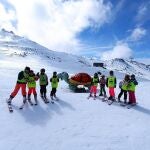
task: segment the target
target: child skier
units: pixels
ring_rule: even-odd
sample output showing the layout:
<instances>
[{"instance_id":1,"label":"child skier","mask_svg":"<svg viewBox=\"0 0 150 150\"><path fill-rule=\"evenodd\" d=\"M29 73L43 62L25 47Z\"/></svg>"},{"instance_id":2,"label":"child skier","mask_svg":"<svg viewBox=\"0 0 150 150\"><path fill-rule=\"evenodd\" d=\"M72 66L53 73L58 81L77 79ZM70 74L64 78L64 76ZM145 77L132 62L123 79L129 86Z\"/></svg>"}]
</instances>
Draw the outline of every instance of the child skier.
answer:
<instances>
[{"instance_id":1,"label":"child skier","mask_svg":"<svg viewBox=\"0 0 150 150\"><path fill-rule=\"evenodd\" d=\"M105 88L106 82L105 75L102 75L100 79L100 83L99 81L100 85L100 92L99 96L103 96L106 97L106 92ZM104 96L103 94L104 92Z\"/></svg>"},{"instance_id":2,"label":"child skier","mask_svg":"<svg viewBox=\"0 0 150 150\"><path fill-rule=\"evenodd\" d=\"M134 105L136 105L136 101L135 92L135 88L137 84L138 86L138 83L136 79L135 80L135 76L133 73L131 76L131 80L129 82L128 93L129 91L129 104Z\"/></svg>"},{"instance_id":3,"label":"child skier","mask_svg":"<svg viewBox=\"0 0 150 150\"><path fill-rule=\"evenodd\" d=\"M46 87L48 84L48 78L45 72L45 70L43 67L40 71L39 79L40 89L41 98L44 98L46 100L47 99L46 94L47 92Z\"/></svg>"},{"instance_id":4,"label":"child skier","mask_svg":"<svg viewBox=\"0 0 150 150\"><path fill-rule=\"evenodd\" d=\"M123 94L124 94L124 102L126 105L127 101L127 93L130 79L130 76L129 75L125 75L124 80L119 83L119 86L121 90L118 96L118 102L121 102L120 99Z\"/></svg>"},{"instance_id":5,"label":"child skier","mask_svg":"<svg viewBox=\"0 0 150 150\"><path fill-rule=\"evenodd\" d=\"M29 76L30 67L25 67L24 71L19 72L17 82L14 90L11 94L8 100L7 101L7 102L10 106L11 104L12 99L16 96L20 88L21 88L22 92L23 99L23 103L27 102L26 101L26 86Z\"/></svg>"},{"instance_id":6,"label":"child skier","mask_svg":"<svg viewBox=\"0 0 150 150\"><path fill-rule=\"evenodd\" d=\"M36 106L37 104L37 98L36 85L36 81L38 80L38 76L36 76L34 72L32 71L34 70L30 70L28 82L27 81L28 89L28 101L32 106L33 104L31 101L31 95L33 92L35 103Z\"/></svg>"},{"instance_id":7,"label":"child skier","mask_svg":"<svg viewBox=\"0 0 150 150\"><path fill-rule=\"evenodd\" d=\"M53 98L54 96L57 100L56 93L58 85L59 79L57 76L57 72L53 72L53 77L51 78L50 79L52 89L50 94L51 100L55 100Z\"/></svg>"},{"instance_id":8,"label":"child skier","mask_svg":"<svg viewBox=\"0 0 150 150\"><path fill-rule=\"evenodd\" d=\"M110 75L108 78L107 76L106 85L109 89L109 93L110 97L107 99L114 101L115 99L115 93L114 89L116 88L116 81L117 83L116 78L114 75L114 72L112 71L110 71Z\"/></svg>"},{"instance_id":9,"label":"child skier","mask_svg":"<svg viewBox=\"0 0 150 150\"><path fill-rule=\"evenodd\" d=\"M94 93L94 98L96 98L97 88L99 81L98 75L99 74L95 73L93 78L92 79L90 91L90 94L88 98L91 97L92 97L92 93Z\"/></svg>"}]
</instances>

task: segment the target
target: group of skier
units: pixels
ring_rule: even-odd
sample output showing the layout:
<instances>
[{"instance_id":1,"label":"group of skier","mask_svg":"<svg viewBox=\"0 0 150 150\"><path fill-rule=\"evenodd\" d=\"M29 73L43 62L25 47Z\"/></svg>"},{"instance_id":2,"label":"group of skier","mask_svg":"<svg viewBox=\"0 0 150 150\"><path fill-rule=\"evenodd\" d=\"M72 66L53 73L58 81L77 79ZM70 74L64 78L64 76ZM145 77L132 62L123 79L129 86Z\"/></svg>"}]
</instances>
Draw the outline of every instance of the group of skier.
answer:
<instances>
[{"instance_id":1,"label":"group of skier","mask_svg":"<svg viewBox=\"0 0 150 150\"><path fill-rule=\"evenodd\" d=\"M54 97L57 101L56 92L58 85L59 79L57 75L57 72L53 72L53 76L51 77L49 81L44 68L41 69L39 74L39 71L36 75L33 70L30 69L30 67L25 67L24 71L19 72L17 82L15 87L9 98L7 100L8 105L10 106L13 98L16 96L20 88L21 88L23 99L23 106L27 101L32 105L33 105L32 101L31 100L31 94L35 95L34 96L35 103L33 104L38 105L37 97L36 86L36 81L39 80L40 90L40 94L45 103L49 102L47 98L47 91L46 87L50 81L52 90L50 91L51 102L54 103ZM115 95L115 90L117 82L116 78L113 71L109 71L109 75L107 78L99 72L94 74L94 75L91 82L90 93L89 97L92 97L93 92L94 94L94 98L96 98L98 83L100 86L100 91L99 96L104 96L104 98L107 98L106 93L105 87L107 87L109 91L109 95L108 100L114 101L116 100ZM135 78L135 75L132 74L131 76L126 74L124 78L119 84L119 86L121 90L118 96L118 102L121 102L120 98L124 93L124 103L127 104L136 105L135 88L138 83ZM127 92L129 95L129 100L127 103ZM28 88L28 92L26 92L26 84ZM100 79L99 77L100 74Z\"/></svg>"},{"instance_id":2,"label":"group of skier","mask_svg":"<svg viewBox=\"0 0 150 150\"><path fill-rule=\"evenodd\" d=\"M45 72L45 70L43 67L40 71L40 73L35 74L33 70L30 69L30 67L25 67L25 69L23 71L19 72L17 82L15 87L13 91L10 95L10 96L7 101L8 104L11 105L12 100L17 94L19 90L20 89L21 89L23 98L23 104L24 104L28 101L32 106L33 104L31 100L31 94L35 95L34 96L35 104L36 106L38 103L37 98L36 85L36 81L39 80L40 90L41 98L47 103L49 102L46 95L47 91L46 86L47 88L48 82L48 78ZM57 90L59 80L57 76L57 72L53 72L53 76L50 79L52 89L50 95L51 99L56 98L56 88ZM28 92L26 92L26 84L28 88Z\"/></svg>"},{"instance_id":3,"label":"group of skier","mask_svg":"<svg viewBox=\"0 0 150 150\"><path fill-rule=\"evenodd\" d=\"M105 99L107 97L105 87L107 87L109 91L109 95L108 100L114 101L116 100L115 95L115 90L117 82L117 80L115 76L113 71L111 71L110 70L109 75L106 79L105 76L106 75L101 75L101 73L96 73L94 75L92 79L92 83L91 85L89 98L90 96L91 98L93 93L95 98L96 98L98 83L100 86L100 91L99 96L104 96ZM136 81L135 76L133 73L131 76L127 74L126 74L123 80L119 83L119 87L121 91L120 92L117 98L119 103L120 102L122 101L120 99L123 94L124 94L124 104L127 104L136 105L135 88L138 84L137 79ZM127 103L127 92L129 95L129 100ZM100 74L100 80L99 78L99 74Z\"/></svg>"}]
</instances>

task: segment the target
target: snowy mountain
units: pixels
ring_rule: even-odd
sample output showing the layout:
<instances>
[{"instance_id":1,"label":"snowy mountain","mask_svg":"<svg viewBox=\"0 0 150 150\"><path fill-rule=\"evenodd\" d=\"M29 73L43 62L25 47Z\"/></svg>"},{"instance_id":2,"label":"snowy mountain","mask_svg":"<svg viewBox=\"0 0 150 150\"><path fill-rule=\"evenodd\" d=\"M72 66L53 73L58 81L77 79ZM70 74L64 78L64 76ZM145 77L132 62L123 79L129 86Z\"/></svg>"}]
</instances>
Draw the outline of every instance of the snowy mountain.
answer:
<instances>
[{"instance_id":1,"label":"snowy mountain","mask_svg":"<svg viewBox=\"0 0 150 150\"><path fill-rule=\"evenodd\" d=\"M143 63L138 62L133 60L128 60L130 59L127 60L119 58L115 58L117 59L107 60L109 61L104 61L105 67L108 69L113 70L124 73L131 74L135 74L136 76L150 80L150 65L147 65Z\"/></svg>"},{"instance_id":2,"label":"snowy mountain","mask_svg":"<svg viewBox=\"0 0 150 150\"><path fill-rule=\"evenodd\" d=\"M24 37L19 37L21 36L15 35L11 30L10 32L5 30L6 29L2 29L0 32L0 56L10 56L9 58L17 57L16 59L20 59L19 57L37 57L41 59L43 60L41 61L46 61L55 66L59 67L60 62L61 63L61 67L63 66L64 69L68 69L66 68L70 67L73 69L75 69L79 67L79 66L85 68L83 67L88 67L92 66L90 64L84 57L72 55L73 54L68 54L66 53L53 51L48 49L43 46ZM23 60L25 60L24 58Z\"/></svg>"},{"instance_id":3,"label":"snowy mountain","mask_svg":"<svg viewBox=\"0 0 150 150\"><path fill-rule=\"evenodd\" d=\"M0 64L3 64L5 58L5 65L7 60L7 64L11 64L16 67L16 64L13 65L12 62L15 63L14 60L20 61L19 65L20 64L22 63L27 65L27 64L32 66L33 61L35 58L35 62L37 59L41 61L39 61L39 65L43 66L44 62L48 63L52 66L56 68L60 68L60 65L63 72L64 71L71 71L72 74L81 70L84 72L88 72L92 75L95 71L100 71L105 74L110 70L114 70L121 73L135 74L136 76L150 80L150 66L143 63L138 62L138 61L119 59L117 58L112 60L104 61L103 63L105 64L106 70L102 68L98 68L92 67L93 63L93 62L97 61L97 58L87 59L86 57L78 56L66 53L53 51L46 48L46 47L42 46L39 44L24 37L23 37L16 35L11 31L10 32L5 30L6 29L2 29L0 32L0 55L1 61L0 59Z\"/></svg>"}]
</instances>

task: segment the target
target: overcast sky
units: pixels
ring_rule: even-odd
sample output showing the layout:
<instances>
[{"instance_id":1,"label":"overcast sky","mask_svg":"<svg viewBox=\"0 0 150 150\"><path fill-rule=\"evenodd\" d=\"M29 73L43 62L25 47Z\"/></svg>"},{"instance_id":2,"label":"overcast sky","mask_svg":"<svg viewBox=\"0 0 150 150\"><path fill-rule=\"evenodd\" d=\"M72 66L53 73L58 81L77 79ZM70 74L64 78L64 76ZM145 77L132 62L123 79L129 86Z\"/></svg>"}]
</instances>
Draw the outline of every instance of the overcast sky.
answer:
<instances>
[{"instance_id":1,"label":"overcast sky","mask_svg":"<svg viewBox=\"0 0 150 150\"><path fill-rule=\"evenodd\" d=\"M150 17L149 13L150 7L150 0L0 0L0 28L4 28L7 30L13 30L17 35L24 36L45 46L52 50L61 51L82 55L91 56L96 56L105 59L118 57L123 58L127 58L132 56L137 58L146 57L150 58Z\"/></svg>"}]
</instances>

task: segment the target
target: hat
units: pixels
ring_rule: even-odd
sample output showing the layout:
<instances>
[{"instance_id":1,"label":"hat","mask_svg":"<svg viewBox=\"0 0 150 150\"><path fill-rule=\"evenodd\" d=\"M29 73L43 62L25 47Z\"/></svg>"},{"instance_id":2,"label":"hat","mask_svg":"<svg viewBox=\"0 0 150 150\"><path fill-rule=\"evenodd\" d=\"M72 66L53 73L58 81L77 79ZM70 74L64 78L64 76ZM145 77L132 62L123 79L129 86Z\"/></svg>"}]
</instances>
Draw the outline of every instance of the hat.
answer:
<instances>
[{"instance_id":1,"label":"hat","mask_svg":"<svg viewBox=\"0 0 150 150\"><path fill-rule=\"evenodd\" d=\"M30 70L30 73L34 73L34 71L32 70Z\"/></svg>"},{"instance_id":2,"label":"hat","mask_svg":"<svg viewBox=\"0 0 150 150\"><path fill-rule=\"evenodd\" d=\"M30 71L30 67L26 66L25 69L26 71Z\"/></svg>"},{"instance_id":3,"label":"hat","mask_svg":"<svg viewBox=\"0 0 150 150\"><path fill-rule=\"evenodd\" d=\"M54 70L53 75L57 75L57 72L55 71Z\"/></svg>"},{"instance_id":4,"label":"hat","mask_svg":"<svg viewBox=\"0 0 150 150\"><path fill-rule=\"evenodd\" d=\"M96 73L95 72L94 77L97 77L98 75L98 73Z\"/></svg>"},{"instance_id":5,"label":"hat","mask_svg":"<svg viewBox=\"0 0 150 150\"><path fill-rule=\"evenodd\" d=\"M135 78L135 75L133 74L132 73L131 78Z\"/></svg>"},{"instance_id":6,"label":"hat","mask_svg":"<svg viewBox=\"0 0 150 150\"><path fill-rule=\"evenodd\" d=\"M110 74L110 75L114 75L112 74L114 73L111 69Z\"/></svg>"},{"instance_id":7,"label":"hat","mask_svg":"<svg viewBox=\"0 0 150 150\"><path fill-rule=\"evenodd\" d=\"M45 69L43 68L39 71L44 72L45 72Z\"/></svg>"}]
</instances>

